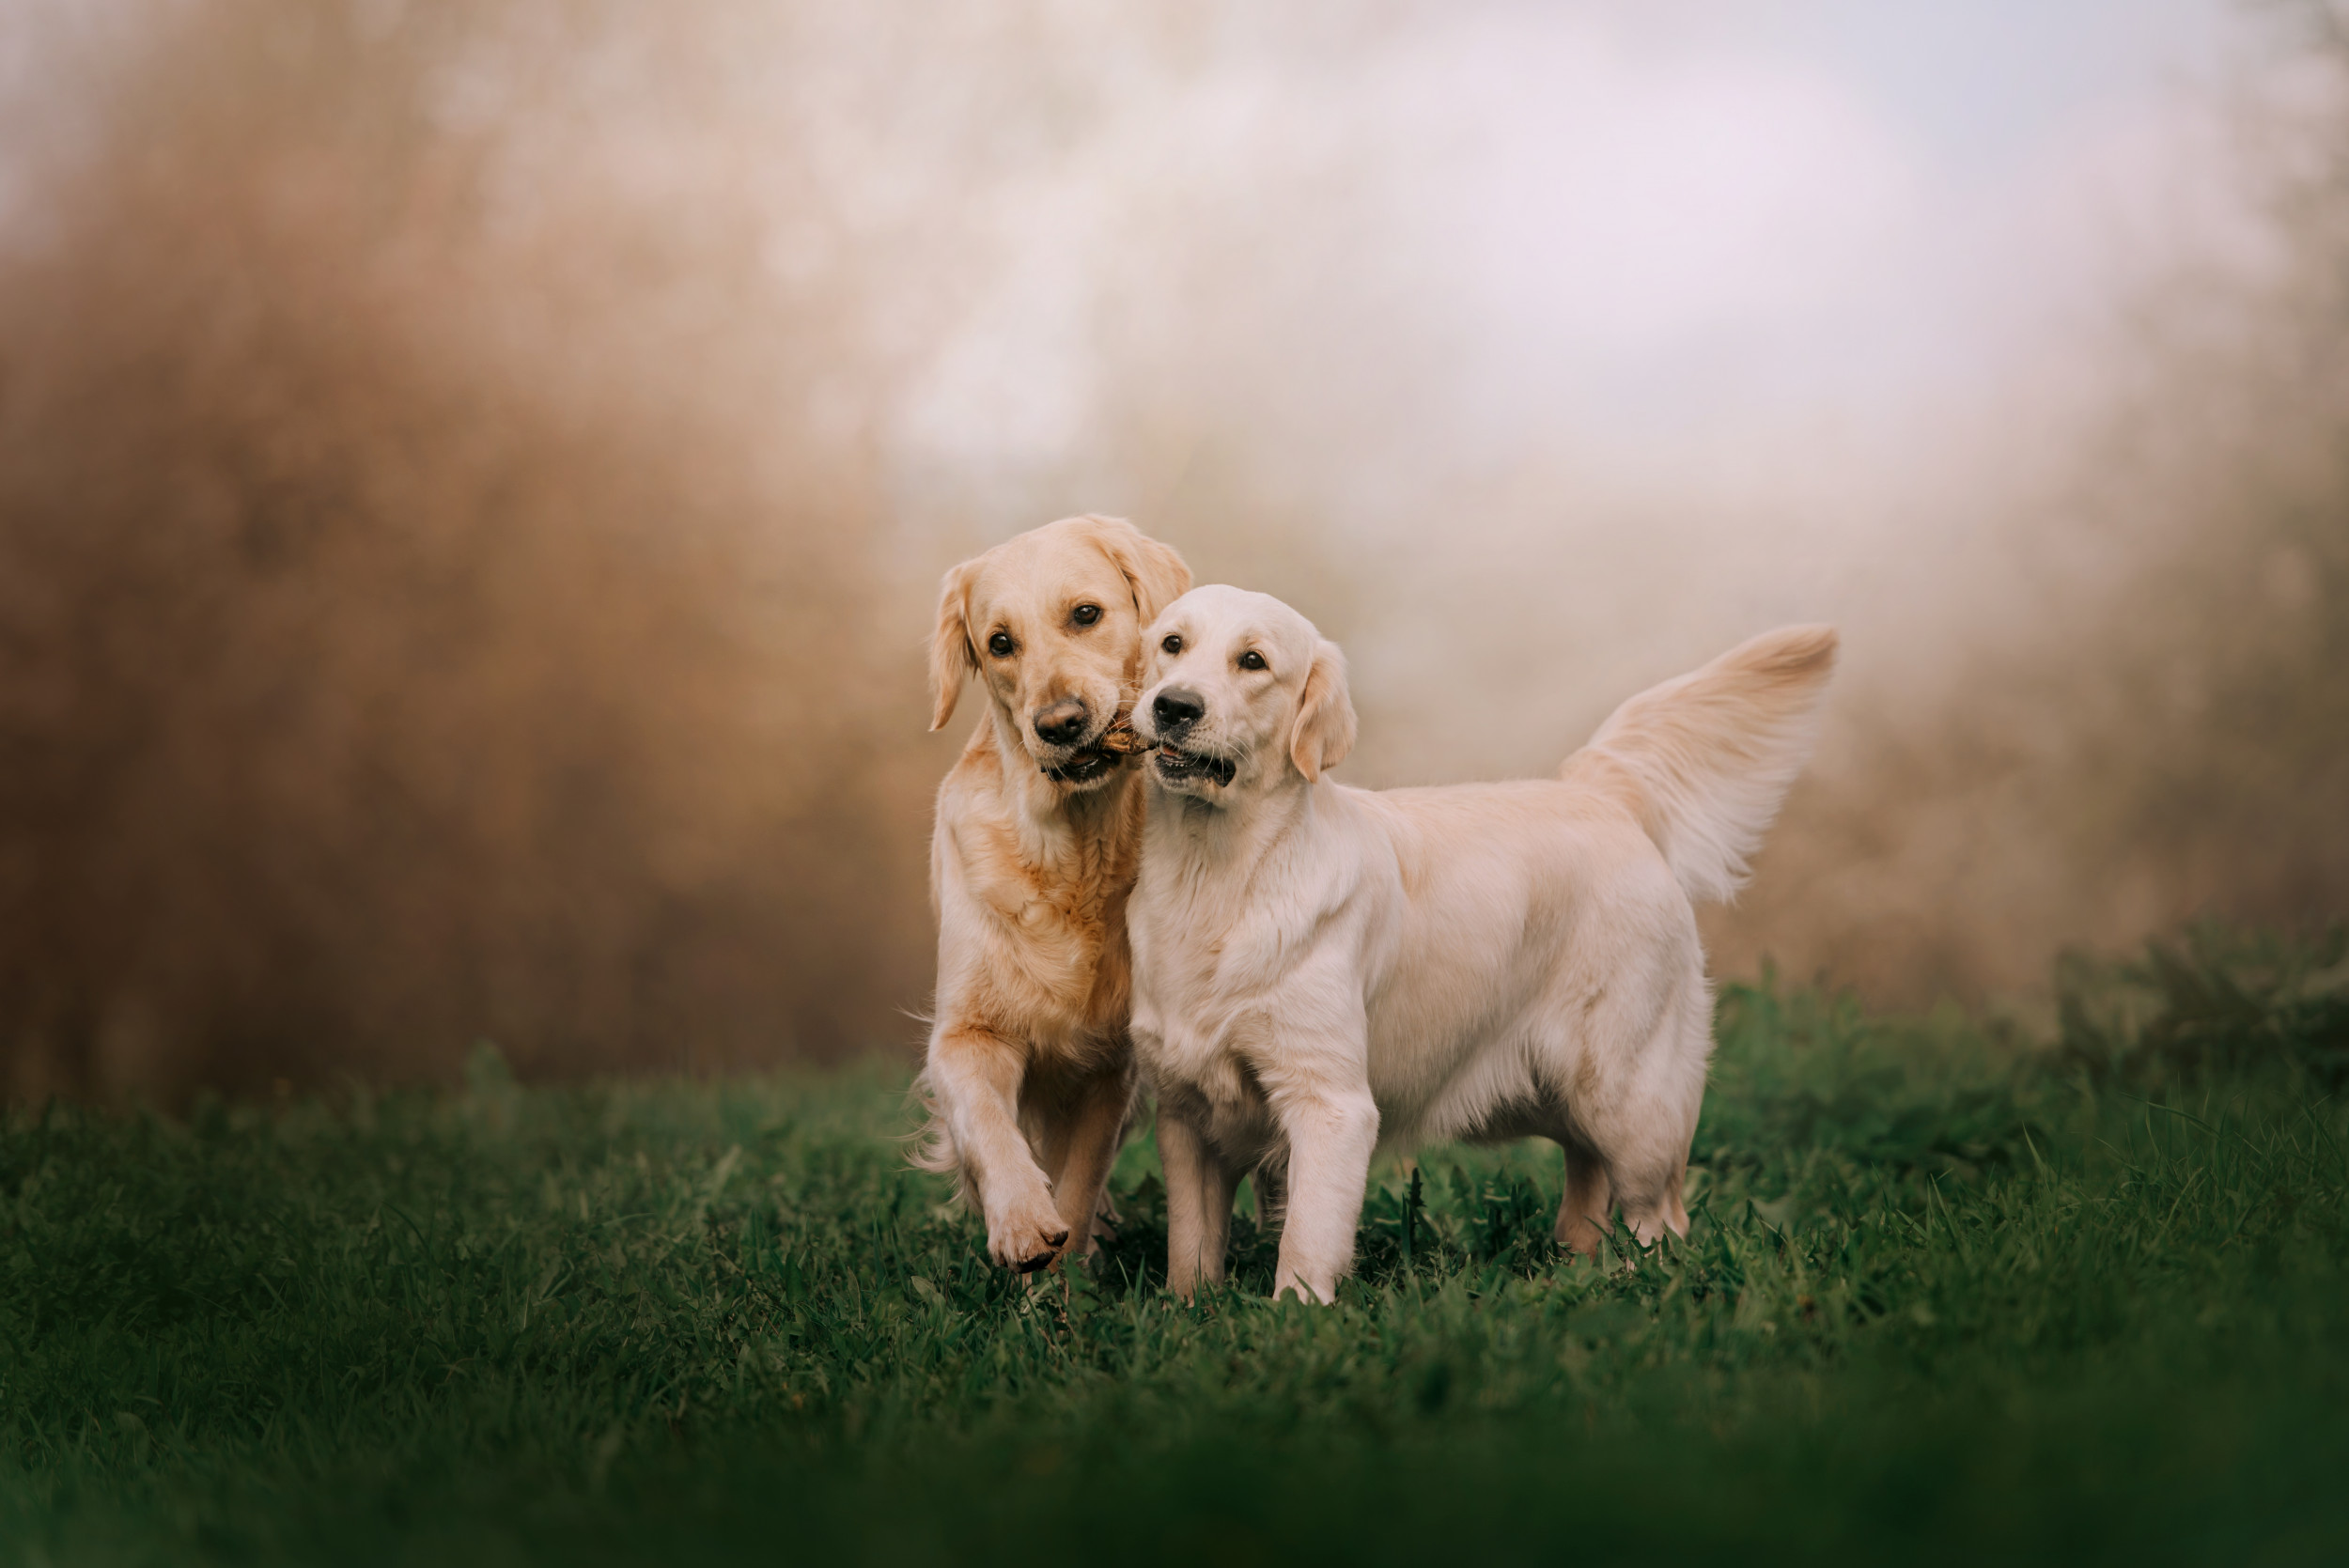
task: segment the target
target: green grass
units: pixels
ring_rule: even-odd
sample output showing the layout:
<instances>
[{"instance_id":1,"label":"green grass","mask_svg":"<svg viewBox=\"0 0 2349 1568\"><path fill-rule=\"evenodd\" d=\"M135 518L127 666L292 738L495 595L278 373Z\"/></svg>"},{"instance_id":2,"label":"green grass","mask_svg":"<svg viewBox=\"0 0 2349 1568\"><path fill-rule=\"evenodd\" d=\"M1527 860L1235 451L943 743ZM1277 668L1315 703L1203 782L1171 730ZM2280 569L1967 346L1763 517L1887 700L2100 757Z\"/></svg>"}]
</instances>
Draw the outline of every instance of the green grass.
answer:
<instances>
[{"instance_id":1,"label":"green grass","mask_svg":"<svg viewBox=\"0 0 2349 1568\"><path fill-rule=\"evenodd\" d=\"M1386 1170L1366 1209L1361 1271L1334 1311L1266 1300L1271 1252L1242 1221L1235 1288L1190 1308L1154 1288L1163 1216L1147 1138L1128 1149L1117 1182L1127 1227L1095 1279L1021 1285L987 1266L975 1222L941 1209L942 1185L903 1168L901 1074L887 1067L726 1083L520 1089L485 1055L464 1094L199 1107L186 1119L27 1110L0 1132L0 1555L17 1561L970 1560L1095 1555L1111 1561L1453 1561L1471 1545L1508 1560L2349 1561L2349 1115L2330 1092L2349 1041L2338 954L2260 949L2209 935L2132 970L2069 970L2061 1041L2037 1048L1954 1014L1891 1021L1807 991L1731 990L1692 1179L1692 1238L1604 1269L1561 1263L1546 1240L1560 1181L1554 1150L1433 1151L1417 1186Z\"/></svg>"}]
</instances>

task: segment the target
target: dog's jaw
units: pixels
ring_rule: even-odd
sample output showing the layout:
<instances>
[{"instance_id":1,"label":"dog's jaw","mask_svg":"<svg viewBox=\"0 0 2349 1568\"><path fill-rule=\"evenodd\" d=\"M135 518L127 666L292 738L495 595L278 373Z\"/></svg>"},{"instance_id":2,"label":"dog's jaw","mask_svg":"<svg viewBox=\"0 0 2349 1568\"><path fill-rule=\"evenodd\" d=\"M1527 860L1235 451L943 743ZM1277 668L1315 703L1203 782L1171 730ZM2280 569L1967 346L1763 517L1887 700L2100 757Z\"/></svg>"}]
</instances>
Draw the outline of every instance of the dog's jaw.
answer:
<instances>
[{"instance_id":1,"label":"dog's jaw","mask_svg":"<svg viewBox=\"0 0 2349 1568\"><path fill-rule=\"evenodd\" d=\"M1149 754L1153 778L1167 791L1209 800L1217 798L1232 784L1238 767L1233 759L1203 751L1190 751L1163 741Z\"/></svg>"},{"instance_id":2,"label":"dog's jaw","mask_svg":"<svg viewBox=\"0 0 2349 1568\"><path fill-rule=\"evenodd\" d=\"M1123 766L1125 759L1097 749L1080 748L1069 753L1066 760L1058 763L1039 762L1039 769L1046 779L1072 793L1081 793L1098 786L1116 773Z\"/></svg>"},{"instance_id":3,"label":"dog's jaw","mask_svg":"<svg viewBox=\"0 0 2349 1568\"><path fill-rule=\"evenodd\" d=\"M1145 776L1166 792L1211 805L1221 803L1237 773L1240 759L1227 755L1220 749L1198 744L1198 738L1189 727L1177 736L1165 735L1155 722L1143 720L1138 707L1136 732L1145 761Z\"/></svg>"},{"instance_id":4,"label":"dog's jaw","mask_svg":"<svg viewBox=\"0 0 2349 1568\"><path fill-rule=\"evenodd\" d=\"M1072 747L1051 749L1046 755L1029 750L1045 779L1076 794L1093 788L1114 777L1128 758L1142 753L1146 745L1120 717L1112 717L1084 741Z\"/></svg>"}]
</instances>

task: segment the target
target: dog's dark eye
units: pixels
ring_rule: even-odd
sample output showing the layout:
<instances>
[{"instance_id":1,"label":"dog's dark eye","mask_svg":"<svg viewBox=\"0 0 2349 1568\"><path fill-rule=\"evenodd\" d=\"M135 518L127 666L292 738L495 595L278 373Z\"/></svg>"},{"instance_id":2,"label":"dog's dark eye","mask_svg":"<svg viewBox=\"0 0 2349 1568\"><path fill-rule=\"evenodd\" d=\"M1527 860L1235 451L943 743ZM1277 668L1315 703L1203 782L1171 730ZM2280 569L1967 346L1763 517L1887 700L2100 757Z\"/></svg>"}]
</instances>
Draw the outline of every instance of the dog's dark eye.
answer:
<instances>
[{"instance_id":1,"label":"dog's dark eye","mask_svg":"<svg viewBox=\"0 0 2349 1568\"><path fill-rule=\"evenodd\" d=\"M1178 654L1182 647L1182 638L1178 635L1170 635L1162 641L1161 646L1163 651L1168 654Z\"/></svg>"},{"instance_id":2,"label":"dog's dark eye","mask_svg":"<svg viewBox=\"0 0 2349 1568\"><path fill-rule=\"evenodd\" d=\"M994 657L1006 658L1011 656L1015 650L1015 644L1011 637L1005 632L999 630L989 636L988 644L988 650Z\"/></svg>"},{"instance_id":3,"label":"dog's dark eye","mask_svg":"<svg viewBox=\"0 0 2349 1568\"><path fill-rule=\"evenodd\" d=\"M1077 625L1089 627L1098 621L1102 613L1099 606L1088 603L1077 606L1072 613L1072 618Z\"/></svg>"},{"instance_id":4,"label":"dog's dark eye","mask_svg":"<svg viewBox=\"0 0 2349 1568\"><path fill-rule=\"evenodd\" d=\"M1252 649L1245 652L1239 657L1238 663L1243 670L1260 671L1268 668L1267 662L1259 652Z\"/></svg>"}]
</instances>

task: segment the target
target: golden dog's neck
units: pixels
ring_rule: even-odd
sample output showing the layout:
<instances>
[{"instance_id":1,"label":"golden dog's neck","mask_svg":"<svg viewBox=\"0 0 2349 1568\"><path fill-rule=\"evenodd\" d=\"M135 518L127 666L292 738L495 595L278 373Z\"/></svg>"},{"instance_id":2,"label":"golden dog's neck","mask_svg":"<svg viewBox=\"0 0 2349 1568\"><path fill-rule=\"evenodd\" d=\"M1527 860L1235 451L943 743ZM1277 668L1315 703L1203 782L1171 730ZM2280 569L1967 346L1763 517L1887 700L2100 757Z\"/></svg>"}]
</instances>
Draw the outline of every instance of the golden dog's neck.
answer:
<instances>
[{"instance_id":1,"label":"golden dog's neck","mask_svg":"<svg viewBox=\"0 0 2349 1568\"><path fill-rule=\"evenodd\" d=\"M1077 881L1132 880L1142 827L1142 801L1137 762L1121 760L1107 778L1090 788L1076 790L1050 780L1010 730L1008 719L999 711L973 735L972 753L983 752L1003 781L1003 798L1014 804L1013 822L1020 862L1034 871Z\"/></svg>"}]
</instances>

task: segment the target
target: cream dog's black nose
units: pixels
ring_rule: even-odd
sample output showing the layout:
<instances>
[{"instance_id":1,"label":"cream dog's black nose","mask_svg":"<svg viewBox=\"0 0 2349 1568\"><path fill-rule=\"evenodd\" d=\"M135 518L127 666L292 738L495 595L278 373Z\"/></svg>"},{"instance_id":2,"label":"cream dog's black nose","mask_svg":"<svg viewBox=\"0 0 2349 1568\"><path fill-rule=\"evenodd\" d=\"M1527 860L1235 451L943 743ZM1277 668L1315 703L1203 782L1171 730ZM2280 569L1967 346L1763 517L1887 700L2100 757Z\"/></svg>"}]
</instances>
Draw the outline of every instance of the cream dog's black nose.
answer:
<instances>
[{"instance_id":1,"label":"cream dog's black nose","mask_svg":"<svg viewBox=\"0 0 2349 1568\"><path fill-rule=\"evenodd\" d=\"M1066 698L1043 708L1034 717L1034 727L1040 739L1051 745L1065 745L1075 741L1084 733L1088 719L1088 710L1081 699Z\"/></svg>"},{"instance_id":2,"label":"cream dog's black nose","mask_svg":"<svg viewBox=\"0 0 2349 1568\"><path fill-rule=\"evenodd\" d=\"M1188 689L1169 688L1159 692L1153 701L1152 711L1159 734L1162 737L1177 735L1194 723L1205 713L1205 701L1199 694Z\"/></svg>"}]
</instances>

